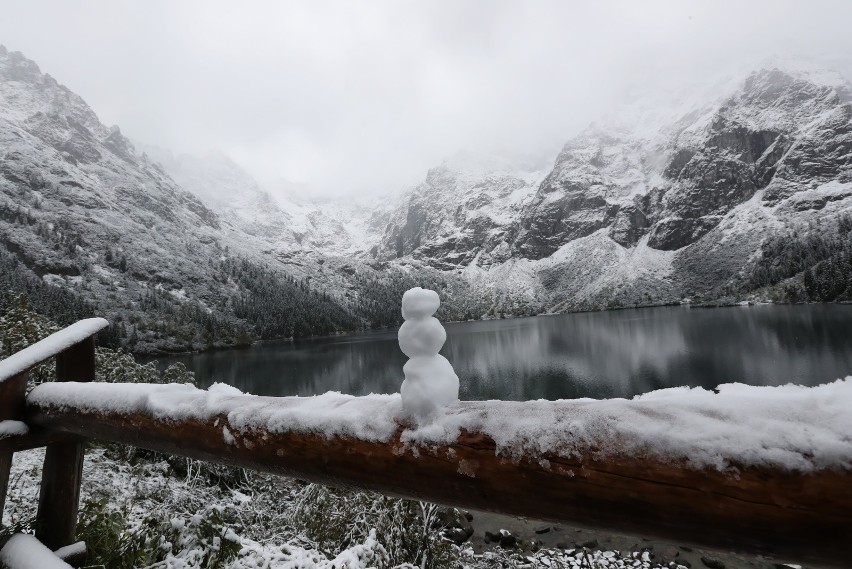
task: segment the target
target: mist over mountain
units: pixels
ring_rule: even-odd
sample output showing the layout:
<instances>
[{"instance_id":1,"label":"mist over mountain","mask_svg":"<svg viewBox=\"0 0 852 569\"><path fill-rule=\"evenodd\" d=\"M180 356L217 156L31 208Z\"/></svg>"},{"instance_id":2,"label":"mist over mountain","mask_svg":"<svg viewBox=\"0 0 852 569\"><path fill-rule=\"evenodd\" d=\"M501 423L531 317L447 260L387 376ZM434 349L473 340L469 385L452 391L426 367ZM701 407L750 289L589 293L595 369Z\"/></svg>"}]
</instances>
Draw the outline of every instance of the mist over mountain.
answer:
<instances>
[{"instance_id":1,"label":"mist over mountain","mask_svg":"<svg viewBox=\"0 0 852 569\"><path fill-rule=\"evenodd\" d=\"M444 297L443 319L464 319L695 301L777 300L786 301L849 299L850 220L852 195L852 88L840 75L805 65L770 62L740 79L678 100L678 104L632 100L569 140L551 163L474 153L458 154L429 170L420 183L389 198L348 198L338 202L276 197L224 153L193 156L131 143L117 127L105 127L84 101L19 53L0 48L0 252L4 266L3 286L47 304L53 289L74 296L79 311L97 312L113 320L114 342L139 351L197 349L267 338L320 334L397 324L399 295L416 284L439 289Z\"/></svg>"},{"instance_id":2,"label":"mist over mountain","mask_svg":"<svg viewBox=\"0 0 852 569\"><path fill-rule=\"evenodd\" d=\"M289 271L252 243L237 221L224 220L171 178L160 165L135 149L116 127L106 128L82 99L39 70L37 65L16 52L0 51L0 144L3 158L0 162L0 253L4 266L2 284L13 293L26 292L37 305L49 303L52 287L69 292L78 302L74 314L58 315L63 320L74 320L82 310L106 316L113 322L111 341L136 350L181 350L237 344L264 337L281 337L329 333L358 327L357 318L296 271Z\"/></svg>"},{"instance_id":3,"label":"mist over mountain","mask_svg":"<svg viewBox=\"0 0 852 569\"><path fill-rule=\"evenodd\" d=\"M633 106L634 116L619 115L611 124L597 123L567 142L548 173L507 173L498 169L460 181L461 173L445 167L430 171L424 184L410 194L404 213L397 213L383 239L384 258L409 257L443 269L456 269L481 287L536 299L549 310L582 309L625 306L750 293L754 284L749 275L767 262L762 247L775 236L830 231L850 213L850 115L850 85L840 75L794 64L782 68L776 64L753 72L726 91L677 114ZM504 210L509 200L515 209Z\"/></svg>"}]
</instances>

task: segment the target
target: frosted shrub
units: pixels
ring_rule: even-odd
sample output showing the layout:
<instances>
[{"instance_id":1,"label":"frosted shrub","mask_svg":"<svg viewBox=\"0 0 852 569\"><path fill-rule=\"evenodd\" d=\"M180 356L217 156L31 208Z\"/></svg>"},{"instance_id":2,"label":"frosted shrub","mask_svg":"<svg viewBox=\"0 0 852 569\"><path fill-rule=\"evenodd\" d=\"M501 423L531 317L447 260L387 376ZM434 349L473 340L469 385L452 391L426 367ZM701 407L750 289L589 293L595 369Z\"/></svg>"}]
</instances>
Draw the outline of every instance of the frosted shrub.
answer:
<instances>
[{"instance_id":1,"label":"frosted shrub","mask_svg":"<svg viewBox=\"0 0 852 569\"><path fill-rule=\"evenodd\" d=\"M137 363L131 354L124 352L120 349L116 351L108 348L96 348L96 380L113 383L117 382L132 383L185 383L196 384L196 379L193 373L187 369L183 363L174 363L161 373L157 368L155 361L144 364Z\"/></svg>"},{"instance_id":2,"label":"frosted shrub","mask_svg":"<svg viewBox=\"0 0 852 569\"><path fill-rule=\"evenodd\" d=\"M81 510L78 525L78 538L87 542L89 561L102 566L118 569L128 569L179 560L182 566L212 568L223 567L237 555L241 548L239 543L232 538L225 520L226 515L222 508L209 506L199 513L171 516L161 511L154 511L140 520L128 519L130 506L126 505L121 510L106 499L86 501Z\"/></svg>"},{"instance_id":3,"label":"frosted shrub","mask_svg":"<svg viewBox=\"0 0 852 569\"><path fill-rule=\"evenodd\" d=\"M26 295L16 295L8 294L3 303L7 307L0 315L0 359L3 359L21 350L59 330L59 326L46 317L31 310ZM52 380L55 376L55 360L52 358L47 362L29 371L29 378L31 385Z\"/></svg>"},{"instance_id":4,"label":"frosted shrub","mask_svg":"<svg viewBox=\"0 0 852 569\"><path fill-rule=\"evenodd\" d=\"M5 358L43 339L62 328L54 322L31 309L25 295L8 295L2 304L7 307L0 315L0 359ZM96 351L96 380L107 382L155 383L187 383L196 384L195 375L181 363L174 364L161 373L154 362L138 364L130 353L99 347ZM29 384L34 385L55 379L55 359L51 358L48 362L37 367L29 372Z\"/></svg>"},{"instance_id":5,"label":"frosted shrub","mask_svg":"<svg viewBox=\"0 0 852 569\"><path fill-rule=\"evenodd\" d=\"M111 383L120 382L160 383L160 374L153 362L142 365L136 362L132 355L121 350L116 351L106 348L98 347L96 351L96 376L97 380Z\"/></svg>"},{"instance_id":6,"label":"frosted shrub","mask_svg":"<svg viewBox=\"0 0 852 569\"><path fill-rule=\"evenodd\" d=\"M299 493L298 500L294 505L292 519L296 530L302 532L307 539L315 543L319 549L329 556L352 545L365 542L373 531L376 540L386 552L385 562L376 566L389 568L407 564L427 568L446 568L456 557L456 550L452 544L442 539L438 519L441 507L428 503L390 498L370 492L361 492L330 488L310 483Z\"/></svg>"}]
</instances>

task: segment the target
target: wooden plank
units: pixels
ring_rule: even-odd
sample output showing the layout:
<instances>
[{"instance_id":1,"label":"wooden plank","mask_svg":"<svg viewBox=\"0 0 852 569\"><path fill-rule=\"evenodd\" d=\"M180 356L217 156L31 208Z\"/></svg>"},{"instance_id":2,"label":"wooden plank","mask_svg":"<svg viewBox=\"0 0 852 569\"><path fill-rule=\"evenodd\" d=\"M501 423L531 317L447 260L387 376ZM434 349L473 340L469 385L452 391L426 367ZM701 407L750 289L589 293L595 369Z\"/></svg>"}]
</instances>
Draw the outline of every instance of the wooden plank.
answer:
<instances>
[{"instance_id":1,"label":"wooden plank","mask_svg":"<svg viewBox=\"0 0 852 569\"><path fill-rule=\"evenodd\" d=\"M84 448L83 439L68 442L47 445L43 468L36 524L36 537L46 546L54 550L74 543L81 485ZM57 355L56 366L56 381L70 381L85 382L95 380L95 344L94 335L75 344Z\"/></svg>"},{"instance_id":2,"label":"wooden plank","mask_svg":"<svg viewBox=\"0 0 852 569\"><path fill-rule=\"evenodd\" d=\"M32 403L28 410L32 423L87 437L129 444L148 449L304 479L324 484L373 490L396 496L574 524L717 549L770 556L780 561L848 568L848 544L852 538L852 471L824 470L808 473L742 466L728 472L671 463L652 456L626 456L599 460L591 448L571 459L549 454L534 457L500 456L493 440L480 433L464 432L453 444L414 448L401 442L402 426L388 443L317 434L287 432L231 431L233 441L222 433L228 422L226 414L206 419L166 420L143 413L128 414L59 407L42 408Z\"/></svg>"},{"instance_id":3,"label":"wooden plank","mask_svg":"<svg viewBox=\"0 0 852 569\"><path fill-rule=\"evenodd\" d=\"M25 413L25 395L27 383L27 372L22 372L0 383L0 420L22 420Z\"/></svg>"},{"instance_id":4,"label":"wooden plank","mask_svg":"<svg viewBox=\"0 0 852 569\"><path fill-rule=\"evenodd\" d=\"M25 407L25 395L27 383L27 371L16 375L0 383L0 420L23 420ZM8 487L10 473L14 449L0 449L0 521L2 519Z\"/></svg>"},{"instance_id":5,"label":"wooden plank","mask_svg":"<svg viewBox=\"0 0 852 569\"><path fill-rule=\"evenodd\" d=\"M61 443L74 442L79 438L74 435L35 428L25 435L17 435L0 438L0 453L7 452L16 452L44 447L56 443Z\"/></svg>"},{"instance_id":6,"label":"wooden plank","mask_svg":"<svg viewBox=\"0 0 852 569\"><path fill-rule=\"evenodd\" d=\"M36 537L51 549L58 549L76 541L76 526L79 503L80 486L82 481L83 449L83 441L79 439L74 442L50 445L47 448L44 461L36 522Z\"/></svg>"}]
</instances>

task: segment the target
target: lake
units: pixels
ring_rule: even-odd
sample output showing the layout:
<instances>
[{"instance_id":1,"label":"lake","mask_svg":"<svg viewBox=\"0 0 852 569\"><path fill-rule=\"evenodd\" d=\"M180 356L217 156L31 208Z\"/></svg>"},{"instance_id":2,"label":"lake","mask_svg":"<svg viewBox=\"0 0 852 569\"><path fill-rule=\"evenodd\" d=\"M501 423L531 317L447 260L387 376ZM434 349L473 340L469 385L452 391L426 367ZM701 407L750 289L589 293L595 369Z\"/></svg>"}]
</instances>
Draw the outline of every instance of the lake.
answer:
<instances>
[{"instance_id":1,"label":"lake","mask_svg":"<svg viewBox=\"0 0 852 569\"><path fill-rule=\"evenodd\" d=\"M446 324L447 341L441 352L453 365L461 381L460 398L470 400L498 399L513 400L629 397L661 388L686 385L713 388L722 383L739 382L755 385L803 384L816 385L852 374L852 305L762 305L720 308L661 307ZM161 366L181 361L196 374L203 387L215 382L225 382L249 393L278 396L319 394L331 390L357 395L397 392L403 379L402 367L407 358L399 351L395 330L363 333L335 337L260 344L247 348L157 358Z\"/></svg>"}]
</instances>

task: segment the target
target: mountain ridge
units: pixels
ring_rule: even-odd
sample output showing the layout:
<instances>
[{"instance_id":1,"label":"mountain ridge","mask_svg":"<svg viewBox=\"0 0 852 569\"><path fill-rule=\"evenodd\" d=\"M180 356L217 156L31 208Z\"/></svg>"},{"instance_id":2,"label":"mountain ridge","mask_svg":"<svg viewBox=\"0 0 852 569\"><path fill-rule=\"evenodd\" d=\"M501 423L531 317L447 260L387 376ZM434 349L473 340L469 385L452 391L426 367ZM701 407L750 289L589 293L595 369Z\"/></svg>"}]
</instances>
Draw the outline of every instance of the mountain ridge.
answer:
<instances>
[{"instance_id":1,"label":"mountain ridge","mask_svg":"<svg viewBox=\"0 0 852 569\"><path fill-rule=\"evenodd\" d=\"M117 127L105 127L82 99L41 71L22 55L0 48L0 250L40 283L70 291L116 322L126 345L138 350L196 349L272 337L322 333L398 324L398 299L405 287L420 285L439 289L444 297L443 319L462 319L711 300L717 298L793 301L852 297L849 286L816 287L836 272L834 259L846 246L845 222L852 210L852 89L837 76L807 68L793 73L774 67L754 71L728 92L715 91L709 99L643 115L623 110L568 139L551 165L467 153L454 156L428 171L423 181L395 198L337 204L274 197L226 155L182 156L128 141ZM778 244L787 239L803 252L798 260L790 258ZM309 322L306 306L323 316ZM833 237L819 241L818 231Z\"/></svg>"},{"instance_id":2,"label":"mountain ridge","mask_svg":"<svg viewBox=\"0 0 852 569\"><path fill-rule=\"evenodd\" d=\"M144 153L139 154L117 127L106 128L82 99L39 70L37 65L20 54L0 49L0 250L6 267L20 275L3 275L2 283L48 299L50 287L61 288L112 322L113 341L138 351L178 351L239 344L258 338L319 334L358 328L357 316L300 275L289 272L281 262L251 247L247 235L211 210L194 194L185 190ZM275 324L265 321L273 315L279 320ZM274 296L278 303L266 306Z\"/></svg>"}]
</instances>

